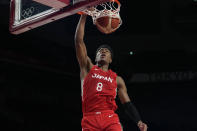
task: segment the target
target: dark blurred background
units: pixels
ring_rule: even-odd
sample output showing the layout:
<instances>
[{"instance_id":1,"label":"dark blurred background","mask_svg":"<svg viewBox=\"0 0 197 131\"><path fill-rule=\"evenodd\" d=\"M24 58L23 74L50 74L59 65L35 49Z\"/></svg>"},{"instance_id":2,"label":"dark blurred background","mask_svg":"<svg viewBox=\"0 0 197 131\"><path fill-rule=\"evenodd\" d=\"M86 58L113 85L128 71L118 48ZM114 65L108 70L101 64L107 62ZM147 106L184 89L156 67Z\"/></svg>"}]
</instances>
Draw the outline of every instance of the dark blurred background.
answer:
<instances>
[{"instance_id":1,"label":"dark blurred background","mask_svg":"<svg viewBox=\"0 0 197 131\"><path fill-rule=\"evenodd\" d=\"M89 16L87 20L85 35L85 41L90 58L94 61L95 52L98 46L103 43L107 43L114 49L115 55L111 68L124 78L128 89L128 93L141 115L143 120L149 126L148 131L193 131L197 130L196 124L197 118L197 98L196 93L197 81L197 65L196 61L197 53L197 0L153 0L149 1L145 0L138 1L124 0L119 0L122 4L120 13L123 21L122 26L115 32L109 35L105 35L99 32L93 24ZM0 131L12 130L17 131L60 131L65 130L80 131L81 127L80 123L82 118L80 88L79 67L75 56L74 39L75 30L79 19L79 15L73 15L35 29L19 35L13 35L9 33L9 0L0 0L0 31L1 35L0 52ZM138 131L137 127L128 118L124 113L121 105L119 99L116 100L119 107L117 112L124 127L124 131Z\"/></svg>"}]
</instances>

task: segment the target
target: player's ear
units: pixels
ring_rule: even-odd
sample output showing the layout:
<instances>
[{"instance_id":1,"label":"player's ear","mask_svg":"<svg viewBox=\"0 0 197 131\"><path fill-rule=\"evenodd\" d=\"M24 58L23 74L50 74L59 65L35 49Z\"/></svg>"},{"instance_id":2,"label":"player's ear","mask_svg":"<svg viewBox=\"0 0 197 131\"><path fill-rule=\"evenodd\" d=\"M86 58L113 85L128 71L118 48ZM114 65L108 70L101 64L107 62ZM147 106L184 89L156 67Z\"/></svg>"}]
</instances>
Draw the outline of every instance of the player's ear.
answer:
<instances>
[{"instance_id":1,"label":"player's ear","mask_svg":"<svg viewBox=\"0 0 197 131\"><path fill-rule=\"evenodd\" d=\"M110 65L112 62L112 54L110 54Z\"/></svg>"},{"instance_id":2,"label":"player's ear","mask_svg":"<svg viewBox=\"0 0 197 131\"><path fill-rule=\"evenodd\" d=\"M96 52L95 59L96 64L97 62L97 54Z\"/></svg>"},{"instance_id":3,"label":"player's ear","mask_svg":"<svg viewBox=\"0 0 197 131\"><path fill-rule=\"evenodd\" d=\"M110 60L109 62L111 65L112 61L112 58L110 56Z\"/></svg>"}]
</instances>

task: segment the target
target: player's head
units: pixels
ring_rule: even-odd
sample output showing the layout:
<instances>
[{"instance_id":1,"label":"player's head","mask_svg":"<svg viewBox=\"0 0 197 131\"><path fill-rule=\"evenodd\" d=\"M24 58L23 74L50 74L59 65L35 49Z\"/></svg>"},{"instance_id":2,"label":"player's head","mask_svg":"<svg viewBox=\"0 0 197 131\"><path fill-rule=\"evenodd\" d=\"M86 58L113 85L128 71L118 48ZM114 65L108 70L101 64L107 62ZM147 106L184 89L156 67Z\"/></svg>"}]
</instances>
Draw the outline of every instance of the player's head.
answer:
<instances>
[{"instance_id":1,"label":"player's head","mask_svg":"<svg viewBox=\"0 0 197 131\"><path fill-rule=\"evenodd\" d=\"M96 56L95 61L97 63L110 64L112 62L113 56L113 52L112 48L108 45L104 44L104 45L99 46L96 52Z\"/></svg>"}]
</instances>

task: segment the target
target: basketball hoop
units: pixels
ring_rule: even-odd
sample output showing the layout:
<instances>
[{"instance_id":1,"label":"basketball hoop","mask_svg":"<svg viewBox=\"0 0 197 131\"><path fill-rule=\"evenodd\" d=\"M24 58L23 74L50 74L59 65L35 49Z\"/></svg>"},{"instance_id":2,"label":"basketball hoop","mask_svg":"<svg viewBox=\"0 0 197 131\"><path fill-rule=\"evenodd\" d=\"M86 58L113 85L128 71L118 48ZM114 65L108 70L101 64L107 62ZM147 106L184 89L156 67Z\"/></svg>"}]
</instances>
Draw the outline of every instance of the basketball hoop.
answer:
<instances>
[{"instance_id":1,"label":"basketball hoop","mask_svg":"<svg viewBox=\"0 0 197 131\"><path fill-rule=\"evenodd\" d=\"M81 12L82 13L86 14L91 16L93 20L93 24L97 26L98 29L102 32L106 34L108 34L115 31L116 30L121 26L122 22L119 12L120 12L120 7L121 5L119 1L117 0L110 0L110 1L96 5L92 7L86 9ZM105 27L102 29L100 28L102 28L99 24L98 26L97 20L99 19L103 19L107 18L105 17L109 18L109 22L111 22L110 24L112 27L113 21L112 19L117 20L118 20L118 24L115 24L117 25L113 27L115 28L108 29L106 30L104 29ZM107 20L103 20L105 21Z\"/></svg>"}]
</instances>

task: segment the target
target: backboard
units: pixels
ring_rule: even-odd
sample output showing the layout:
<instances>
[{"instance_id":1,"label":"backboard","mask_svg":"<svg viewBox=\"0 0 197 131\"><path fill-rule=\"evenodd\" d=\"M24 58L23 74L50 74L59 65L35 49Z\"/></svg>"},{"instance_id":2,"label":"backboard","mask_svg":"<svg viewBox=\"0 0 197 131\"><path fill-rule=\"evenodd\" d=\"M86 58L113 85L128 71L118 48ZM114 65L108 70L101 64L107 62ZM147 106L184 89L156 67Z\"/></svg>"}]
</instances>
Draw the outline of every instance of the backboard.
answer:
<instances>
[{"instance_id":1,"label":"backboard","mask_svg":"<svg viewBox=\"0 0 197 131\"><path fill-rule=\"evenodd\" d=\"M10 22L9 29L12 34L19 34L30 30L43 25L57 20L74 14L83 10L90 6L96 5L104 2L109 0L11 0L10 3Z\"/></svg>"}]
</instances>

